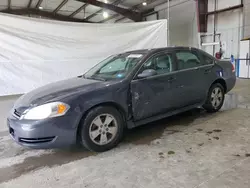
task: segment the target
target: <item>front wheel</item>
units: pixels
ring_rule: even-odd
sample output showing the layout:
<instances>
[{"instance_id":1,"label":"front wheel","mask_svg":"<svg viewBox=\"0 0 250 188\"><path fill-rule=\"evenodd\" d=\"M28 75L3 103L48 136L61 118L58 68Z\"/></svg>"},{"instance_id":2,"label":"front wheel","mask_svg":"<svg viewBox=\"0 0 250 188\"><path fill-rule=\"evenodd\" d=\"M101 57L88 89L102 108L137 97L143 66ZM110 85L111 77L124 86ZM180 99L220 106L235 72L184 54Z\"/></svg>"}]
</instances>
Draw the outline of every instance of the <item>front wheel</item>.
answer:
<instances>
[{"instance_id":1,"label":"front wheel","mask_svg":"<svg viewBox=\"0 0 250 188\"><path fill-rule=\"evenodd\" d=\"M92 151L99 152L103 152L113 148L114 147L121 141L123 134L124 127L124 123L123 119L121 115L115 108L106 106L100 106L90 110L90 111L82 122L80 126L81 126L80 134L81 140L82 145L88 149Z\"/></svg>"},{"instance_id":2,"label":"front wheel","mask_svg":"<svg viewBox=\"0 0 250 188\"><path fill-rule=\"evenodd\" d=\"M223 87L220 83L216 83L212 85L209 90L206 102L203 106L204 109L208 112L216 112L220 110L224 102L225 94L225 92Z\"/></svg>"}]
</instances>

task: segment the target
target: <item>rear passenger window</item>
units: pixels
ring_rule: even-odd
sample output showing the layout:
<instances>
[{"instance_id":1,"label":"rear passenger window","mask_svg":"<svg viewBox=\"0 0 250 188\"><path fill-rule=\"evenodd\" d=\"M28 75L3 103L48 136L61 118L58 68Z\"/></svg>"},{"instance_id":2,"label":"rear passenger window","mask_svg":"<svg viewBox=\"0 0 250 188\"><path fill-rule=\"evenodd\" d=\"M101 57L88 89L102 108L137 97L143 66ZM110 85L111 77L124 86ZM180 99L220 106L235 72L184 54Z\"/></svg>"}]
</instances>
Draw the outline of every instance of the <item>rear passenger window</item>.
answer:
<instances>
[{"instance_id":1,"label":"rear passenger window","mask_svg":"<svg viewBox=\"0 0 250 188\"><path fill-rule=\"evenodd\" d=\"M197 67L202 65L202 64L198 56L195 52L187 51L178 51L176 54L178 62L178 66L179 70L183 70L192 68Z\"/></svg>"},{"instance_id":2,"label":"rear passenger window","mask_svg":"<svg viewBox=\"0 0 250 188\"><path fill-rule=\"evenodd\" d=\"M203 54L202 55L204 61L203 64L205 65L209 65L214 63L214 60Z\"/></svg>"}]
</instances>

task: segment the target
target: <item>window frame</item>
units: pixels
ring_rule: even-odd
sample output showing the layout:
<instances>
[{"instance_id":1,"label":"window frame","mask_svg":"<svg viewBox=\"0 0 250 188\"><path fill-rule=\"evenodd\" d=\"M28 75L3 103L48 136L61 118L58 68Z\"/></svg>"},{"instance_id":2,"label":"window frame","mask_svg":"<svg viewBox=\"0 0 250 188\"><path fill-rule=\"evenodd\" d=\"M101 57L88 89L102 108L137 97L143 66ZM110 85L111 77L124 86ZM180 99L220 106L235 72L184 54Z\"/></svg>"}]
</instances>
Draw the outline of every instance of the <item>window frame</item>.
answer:
<instances>
[{"instance_id":1,"label":"window frame","mask_svg":"<svg viewBox=\"0 0 250 188\"><path fill-rule=\"evenodd\" d=\"M214 65L216 61L214 57L209 54L205 52L201 51L200 54L200 55L204 63L205 61L204 57L206 57L212 60L213 62L214 63L208 64L204 64L204 66L209 66Z\"/></svg>"},{"instance_id":2,"label":"window frame","mask_svg":"<svg viewBox=\"0 0 250 188\"><path fill-rule=\"evenodd\" d=\"M175 53L177 65L177 70L180 71L194 70L204 66L202 63L203 61L203 59L200 54L199 51L191 49L190 50L188 49L177 49L179 50L175 50ZM178 61L177 54L179 52L187 52L195 55L200 61L201 65L199 66L194 67L185 69L180 69Z\"/></svg>"},{"instance_id":3,"label":"window frame","mask_svg":"<svg viewBox=\"0 0 250 188\"><path fill-rule=\"evenodd\" d=\"M136 72L133 77L132 81L137 81L145 79L149 79L163 76L169 75L174 73L178 71L177 66L177 61L176 56L174 51L168 51L170 50L166 51L156 52L156 53L151 55L146 59L145 59ZM144 64L148 62L151 58L154 58L161 55L165 55L163 54L167 54L171 55L172 59L172 63L173 71L166 73L145 78L138 78L138 74L140 74L141 68L142 70Z\"/></svg>"}]
</instances>

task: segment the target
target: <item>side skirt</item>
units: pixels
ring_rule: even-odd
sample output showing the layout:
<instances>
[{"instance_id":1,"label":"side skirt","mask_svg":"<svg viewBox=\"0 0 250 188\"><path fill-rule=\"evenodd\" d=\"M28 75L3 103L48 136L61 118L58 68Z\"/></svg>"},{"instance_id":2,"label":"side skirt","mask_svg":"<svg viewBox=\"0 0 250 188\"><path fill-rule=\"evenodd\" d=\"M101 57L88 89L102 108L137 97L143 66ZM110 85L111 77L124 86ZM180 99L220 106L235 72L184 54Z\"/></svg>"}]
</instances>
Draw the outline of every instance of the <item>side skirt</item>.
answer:
<instances>
[{"instance_id":1,"label":"side skirt","mask_svg":"<svg viewBox=\"0 0 250 188\"><path fill-rule=\"evenodd\" d=\"M149 123L155 121L172 116L195 108L203 107L201 106L205 103L200 104L202 103L197 103L197 104L189 106L179 109L163 114L158 115L144 119L137 121L135 121L131 120L127 122L127 126L129 130L130 129Z\"/></svg>"}]
</instances>

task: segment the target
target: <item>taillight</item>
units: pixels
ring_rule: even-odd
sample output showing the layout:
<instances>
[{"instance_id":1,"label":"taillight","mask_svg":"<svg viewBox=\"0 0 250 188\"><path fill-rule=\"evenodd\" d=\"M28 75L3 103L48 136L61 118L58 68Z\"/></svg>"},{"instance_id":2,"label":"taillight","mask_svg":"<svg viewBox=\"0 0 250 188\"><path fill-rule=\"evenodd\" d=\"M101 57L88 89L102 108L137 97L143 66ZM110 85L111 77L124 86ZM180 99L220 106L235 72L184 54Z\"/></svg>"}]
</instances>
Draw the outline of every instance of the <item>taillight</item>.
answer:
<instances>
[{"instance_id":1,"label":"taillight","mask_svg":"<svg viewBox=\"0 0 250 188\"><path fill-rule=\"evenodd\" d=\"M232 72L235 72L235 67L232 63Z\"/></svg>"}]
</instances>

